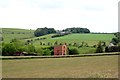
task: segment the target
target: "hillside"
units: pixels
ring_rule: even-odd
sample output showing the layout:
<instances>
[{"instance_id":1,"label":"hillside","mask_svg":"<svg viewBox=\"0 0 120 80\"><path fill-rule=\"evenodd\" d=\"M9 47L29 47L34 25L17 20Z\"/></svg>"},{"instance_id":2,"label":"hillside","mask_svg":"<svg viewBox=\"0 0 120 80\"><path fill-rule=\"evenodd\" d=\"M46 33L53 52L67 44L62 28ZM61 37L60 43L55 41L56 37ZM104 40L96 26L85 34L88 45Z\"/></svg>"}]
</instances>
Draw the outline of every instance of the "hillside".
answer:
<instances>
[{"instance_id":1,"label":"hillside","mask_svg":"<svg viewBox=\"0 0 120 80\"><path fill-rule=\"evenodd\" d=\"M88 45L92 46L96 44L100 41L105 41L108 45L109 43L114 36L113 34L70 34L65 36L54 38L49 38L47 39L34 42L34 44L38 45L36 44L40 45L37 43L40 42L40 41L44 43L49 43L47 42L55 43L53 42L58 41L58 43L69 43L67 44L72 43L70 44L76 43L74 42L81 44L79 43L84 42L88 43Z\"/></svg>"},{"instance_id":2,"label":"hillside","mask_svg":"<svg viewBox=\"0 0 120 80\"><path fill-rule=\"evenodd\" d=\"M2 28L2 34L4 41L5 42L9 42L13 39L15 38L18 39L25 39L34 37L34 33L33 35L34 30L21 29L15 28Z\"/></svg>"},{"instance_id":3,"label":"hillside","mask_svg":"<svg viewBox=\"0 0 120 80\"><path fill-rule=\"evenodd\" d=\"M114 36L113 34L81 34L77 33L71 34L65 36L53 38L50 37L55 34L50 34L38 37L36 37L34 36L34 32L35 30L18 29L16 28L2 28L2 34L4 41L5 42L9 42L13 39L15 38L25 40L25 42L27 38L27 40L29 39L33 39L34 43L33 43L35 46L39 46L39 42L42 42L46 44L49 42L53 44L54 44L55 41L58 41L58 43L69 43L67 44L72 43L70 44L76 43L81 44L79 43L85 42L89 45L92 46L98 43L98 41L104 41L108 44ZM39 38L47 38L43 40L34 40Z\"/></svg>"},{"instance_id":4,"label":"hillside","mask_svg":"<svg viewBox=\"0 0 120 80\"><path fill-rule=\"evenodd\" d=\"M96 47L99 41L101 41L105 42L106 46L108 45L114 36L114 34L94 34L88 33L90 34L81 33L83 34L79 33L74 33L74 34L72 33L64 36L53 38L51 37L56 34L48 34L43 36L37 37L34 36L34 30L19 29L9 28L3 28L2 31L3 39L4 43L10 42L11 40L15 38L21 40L23 41L21 42L25 45L21 46L22 48L27 50L26 47L26 45L31 44L33 44L34 47L39 50L41 48L50 48L48 47L58 45L66 43L68 45L69 49L75 48L78 49L79 54L90 53L95 53L96 49ZM54 49L51 49L51 53L52 51ZM18 44L20 44L19 42Z\"/></svg>"}]
</instances>

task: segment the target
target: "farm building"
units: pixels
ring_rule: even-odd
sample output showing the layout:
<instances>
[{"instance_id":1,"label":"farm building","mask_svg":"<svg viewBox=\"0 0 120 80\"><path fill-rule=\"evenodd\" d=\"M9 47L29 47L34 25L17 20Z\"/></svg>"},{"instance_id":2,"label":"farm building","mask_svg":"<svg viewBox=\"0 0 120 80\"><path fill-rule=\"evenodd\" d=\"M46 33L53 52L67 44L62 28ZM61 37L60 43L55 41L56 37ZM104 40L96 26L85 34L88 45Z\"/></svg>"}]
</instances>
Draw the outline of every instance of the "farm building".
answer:
<instances>
[{"instance_id":1,"label":"farm building","mask_svg":"<svg viewBox=\"0 0 120 80\"><path fill-rule=\"evenodd\" d=\"M54 49L54 55L66 55L67 53L67 46L65 45L58 45L60 46L55 46Z\"/></svg>"}]
</instances>

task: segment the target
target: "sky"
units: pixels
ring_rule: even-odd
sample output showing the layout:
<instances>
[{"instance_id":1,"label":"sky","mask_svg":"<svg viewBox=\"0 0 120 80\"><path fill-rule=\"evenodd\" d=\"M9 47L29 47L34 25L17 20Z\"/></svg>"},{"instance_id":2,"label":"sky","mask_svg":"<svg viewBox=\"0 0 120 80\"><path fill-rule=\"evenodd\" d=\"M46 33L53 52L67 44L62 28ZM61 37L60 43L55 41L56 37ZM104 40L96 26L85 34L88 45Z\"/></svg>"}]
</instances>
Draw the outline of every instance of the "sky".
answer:
<instances>
[{"instance_id":1,"label":"sky","mask_svg":"<svg viewBox=\"0 0 120 80\"><path fill-rule=\"evenodd\" d=\"M49 28L53 28L56 30L61 30L67 28L76 27L87 28L92 32L117 32L118 30L118 4L119 0L0 0L0 27L3 28L17 28L28 29L32 29L36 30L38 28L48 27Z\"/></svg>"}]
</instances>

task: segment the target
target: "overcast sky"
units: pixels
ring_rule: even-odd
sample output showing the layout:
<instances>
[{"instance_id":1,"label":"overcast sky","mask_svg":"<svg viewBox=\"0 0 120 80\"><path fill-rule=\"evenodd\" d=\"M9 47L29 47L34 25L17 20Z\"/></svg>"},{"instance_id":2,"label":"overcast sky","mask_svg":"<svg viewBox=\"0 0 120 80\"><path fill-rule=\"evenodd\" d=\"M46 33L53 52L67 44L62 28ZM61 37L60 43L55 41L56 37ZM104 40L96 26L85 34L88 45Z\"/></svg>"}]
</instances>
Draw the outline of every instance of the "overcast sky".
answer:
<instances>
[{"instance_id":1,"label":"overcast sky","mask_svg":"<svg viewBox=\"0 0 120 80\"><path fill-rule=\"evenodd\" d=\"M81 27L90 29L91 32L117 32L118 30L118 1L120 0L0 0L0 27L5 28L16 28L33 29L41 28L43 27L54 28L57 30L61 30L70 27Z\"/></svg>"}]
</instances>

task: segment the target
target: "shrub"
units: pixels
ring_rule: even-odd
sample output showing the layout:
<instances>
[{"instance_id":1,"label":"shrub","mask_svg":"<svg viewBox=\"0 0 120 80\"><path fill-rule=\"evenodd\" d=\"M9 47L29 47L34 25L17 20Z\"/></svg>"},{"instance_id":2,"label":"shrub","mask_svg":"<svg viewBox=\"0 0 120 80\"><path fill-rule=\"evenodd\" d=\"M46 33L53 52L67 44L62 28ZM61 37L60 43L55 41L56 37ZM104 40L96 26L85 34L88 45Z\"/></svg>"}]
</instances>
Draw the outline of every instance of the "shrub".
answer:
<instances>
[{"instance_id":1,"label":"shrub","mask_svg":"<svg viewBox=\"0 0 120 80\"><path fill-rule=\"evenodd\" d=\"M120 47L118 46L110 46L112 47L108 47L108 51L105 47L105 52L119 52L120 51Z\"/></svg>"},{"instance_id":2,"label":"shrub","mask_svg":"<svg viewBox=\"0 0 120 80\"><path fill-rule=\"evenodd\" d=\"M102 53L103 51L103 45L102 47L101 41L99 41L96 51L96 53Z\"/></svg>"},{"instance_id":3,"label":"shrub","mask_svg":"<svg viewBox=\"0 0 120 80\"><path fill-rule=\"evenodd\" d=\"M105 52L109 52L109 49L107 45L105 48Z\"/></svg>"},{"instance_id":4,"label":"shrub","mask_svg":"<svg viewBox=\"0 0 120 80\"><path fill-rule=\"evenodd\" d=\"M36 52L38 56L42 56L44 52L44 50L40 48L36 48L35 51Z\"/></svg>"},{"instance_id":5,"label":"shrub","mask_svg":"<svg viewBox=\"0 0 120 80\"><path fill-rule=\"evenodd\" d=\"M17 50L14 44L12 43L8 43L4 45L2 49L2 55L5 56L13 56Z\"/></svg>"},{"instance_id":6,"label":"shrub","mask_svg":"<svg viewBox=\"0 0 120 80\"><path fill-rule=\"evenodd\" d=\"M48 42L48 45L50 45L50 42Z\"/></svg>"},{"instance_id":7,"label":"shrub","mask_svg":"<svg viewBox=\"0 0 120 80\"><path fill-rule=\"evenodd\" d=\"M57 40L54 44L54 45L58 45L58 44Z\"/></svg>"},{"instance_id":8,"label":"shrub","mask_svg":"<svg viewBox=\"0 0 120 80\"><path fill-rule=\"evenodd\" d=\"M28 45L28 53L35 52L35 47L32 45Z\"/></svg>"},{"instance_id":9,"label":"shrub","mask_svg":"<svg viewBox=\"0 0 120 80\"><path fill-rule=\"evenodd\" d=\"M94 48L96 48L96 45L93 45Z\"/></svg>"},{"instance_id":10,"label":"shrub","mask_svg":"<svg viewBox=\"0 0 120 80\"><path fill-rule=\"evenodd\" d=\"M79 52L77 48L71 48L69 49L68 47L69 55L74 55L79 54Z\"/></svg>"},{"instance_id":11,"label":"shrub","mask_svg":"<svg viewBox=\"0 0 120 80\"><path fill-rule=\"evenodd\" d=\"M42 42L40 42L40 45L42 45Z\"/></svg>"},{"instance_id":12,"label":"shrub","mask_svg":"<svg viewBox=\"0 0 120 80\"><path fill-rule=\"evenodd\" d=\"M51 55L51 51L49 49L45 49L43 55Z\"/></svg>"}]
</instances>

